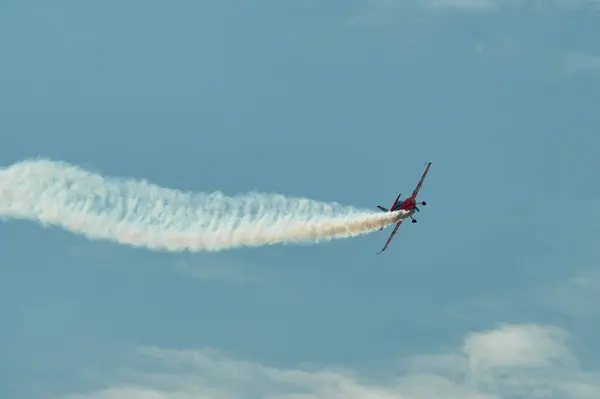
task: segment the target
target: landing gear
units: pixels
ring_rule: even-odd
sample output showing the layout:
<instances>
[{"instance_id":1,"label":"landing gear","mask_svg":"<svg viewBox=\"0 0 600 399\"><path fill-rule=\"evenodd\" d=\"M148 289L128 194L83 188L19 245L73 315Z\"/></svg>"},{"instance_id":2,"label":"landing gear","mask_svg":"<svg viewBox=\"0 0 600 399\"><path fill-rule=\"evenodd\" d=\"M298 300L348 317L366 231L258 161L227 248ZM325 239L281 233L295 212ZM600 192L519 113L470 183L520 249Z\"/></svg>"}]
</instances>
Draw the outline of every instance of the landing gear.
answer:
<instances>
[{"instance_id":1,"label":"landing gear","mask_svg":"<svg viewBox=\"0 0 600 399\"><path fill-rule=\"evenodd\" d=\"M421 204L422 206L426 206L427 202L426 204L426 201L422 201Z\"/></svg>"},{"instance_id":2,"label":"landing gear","mask_svg":"<svg viewBox=\"0 0 600 399\"><path fill-rule=\"evenodd\" d=\"M417 221L418 220L414 219L411 215L412 223L417 223Z\"/></svg>"}]
</instances>

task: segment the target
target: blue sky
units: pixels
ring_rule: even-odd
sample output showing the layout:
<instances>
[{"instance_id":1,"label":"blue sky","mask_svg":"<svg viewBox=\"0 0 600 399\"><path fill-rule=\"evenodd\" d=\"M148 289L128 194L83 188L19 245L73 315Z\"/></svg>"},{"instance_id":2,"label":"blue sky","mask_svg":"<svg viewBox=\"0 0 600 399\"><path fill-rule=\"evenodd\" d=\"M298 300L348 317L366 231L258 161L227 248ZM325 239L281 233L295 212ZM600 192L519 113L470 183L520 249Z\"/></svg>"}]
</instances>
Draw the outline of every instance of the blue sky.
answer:
<instances>
[{"instance_id":1,"label":"blue sky","mask_svg":"<svg viewBox=\"0 0 600 399\"><path fill-rule=\"evenodd\" d=\"M314 1L144 2L7 1L0 15L0 127L3 139L0 161L3 166L37 156L70 162L102 174L146 179L167 188L235 194L255 190L307 197L371 209L413 189L427 160L434 163L420 196L429 203L416 224L403 225L385 256L375 257L390 231L313 246L278 246L199 254L157 253L79 237L62 230L19 221L0 223L0 354L0 398L162 398L287 397L301 393L321 398L496 398L531 397L545 389L560 398L588 399L600 397L599 252L597 248L600 191L596 181L600 90L599 2L595 1L393 0Z\"/></svg>"}]
</instances>

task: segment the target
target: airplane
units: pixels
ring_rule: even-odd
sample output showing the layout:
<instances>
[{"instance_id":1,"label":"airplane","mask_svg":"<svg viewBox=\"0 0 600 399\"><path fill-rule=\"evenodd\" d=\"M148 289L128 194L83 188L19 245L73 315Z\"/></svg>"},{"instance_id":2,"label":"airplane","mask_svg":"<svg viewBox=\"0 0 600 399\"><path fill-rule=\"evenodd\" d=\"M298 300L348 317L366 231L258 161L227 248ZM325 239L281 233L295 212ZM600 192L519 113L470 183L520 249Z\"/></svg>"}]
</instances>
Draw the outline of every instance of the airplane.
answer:
<instances>
[{"instance_id":1,"label":"airplane","mask_svg":"<svg viewBox=\"0 0 600 399\"><path fill-rule=\"evenodd\" d=\"M426 200L419 203L416 202L416 198L420 190L424 180L431 166L432 162L429 162L420 180L411 196L400 202L401 192L398 196L390 208L389 210L380 205L376 206L383 212L392 212L402 210L409 211L408 217L412 218L412 223L417 223L417 220L413 218L414 211L420 212L418 205L426 206ZM385 251L402 223L404 218L398 221L395 226L385 245L381 251L376 254L378 255ZM382 227L380 231L384 228Z\"/></svg>"}]
</instances>

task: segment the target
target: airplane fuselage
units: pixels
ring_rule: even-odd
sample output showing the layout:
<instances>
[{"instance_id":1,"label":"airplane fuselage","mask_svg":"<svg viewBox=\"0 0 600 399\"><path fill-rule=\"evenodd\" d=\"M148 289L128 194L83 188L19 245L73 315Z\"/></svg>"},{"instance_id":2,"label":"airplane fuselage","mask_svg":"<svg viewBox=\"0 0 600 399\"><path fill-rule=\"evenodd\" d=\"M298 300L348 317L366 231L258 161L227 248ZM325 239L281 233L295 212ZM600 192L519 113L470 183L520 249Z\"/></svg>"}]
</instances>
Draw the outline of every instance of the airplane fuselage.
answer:
<instances>
[{"instance_id":1,"label":"airplane fuselage","mask_svg":"<svg viewBox=\"0 0 600 399\"><path fill-rule=\"evenodd\" d=\"M416 202L413 198L408 198L403 201L396 204L392 210L392 211L405 210L411 211L414 213L415 208L416 206Z\"/></svg>"}]
</instances>

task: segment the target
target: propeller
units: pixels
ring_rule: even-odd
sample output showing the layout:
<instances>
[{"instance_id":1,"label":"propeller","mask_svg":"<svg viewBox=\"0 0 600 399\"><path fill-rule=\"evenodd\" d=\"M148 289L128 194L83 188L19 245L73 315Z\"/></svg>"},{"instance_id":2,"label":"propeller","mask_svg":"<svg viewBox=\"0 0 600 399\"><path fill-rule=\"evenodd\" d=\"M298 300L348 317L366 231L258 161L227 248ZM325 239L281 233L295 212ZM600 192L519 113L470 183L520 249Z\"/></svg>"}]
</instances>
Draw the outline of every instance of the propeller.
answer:
<instances>
[{"instance_id":1,"label":"propeller","mask_svg":"<svg viewBox=\"0 0 600 399\"><path fill-rule=\"evenodd\" d=\"M421 201L423 202L419 203L421 205L426 206L426 201ZM414 207L417 212L420 212L420 210L415 204L415 207Z\"/></svg>"}]
</instances>

